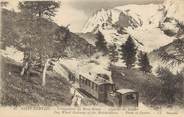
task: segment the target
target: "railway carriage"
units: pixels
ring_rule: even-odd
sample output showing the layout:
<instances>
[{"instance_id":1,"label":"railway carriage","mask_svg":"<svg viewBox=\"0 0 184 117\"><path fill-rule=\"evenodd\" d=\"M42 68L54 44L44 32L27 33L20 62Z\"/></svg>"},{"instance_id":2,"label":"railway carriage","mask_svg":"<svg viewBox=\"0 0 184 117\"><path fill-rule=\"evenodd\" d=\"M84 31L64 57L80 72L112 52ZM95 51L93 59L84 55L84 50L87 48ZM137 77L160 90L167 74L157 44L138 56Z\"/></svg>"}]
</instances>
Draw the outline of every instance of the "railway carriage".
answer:
<instances>
[{"instance_id":1,"label":"railway carriage","mask_svg":"<svg viewBox=\"0 0 184 117\"><path fill-rule=\"evenodd\" d=\"M96 77L92 75L88 74L83 74L85 73L79 75L79 84L80 88L90 94L99 101L101 102L105 102L106 103L108 101L107 96L108 93L113 91L114 89L114 84L111 82L101 77Z\"/></svg>"}]
</instances>

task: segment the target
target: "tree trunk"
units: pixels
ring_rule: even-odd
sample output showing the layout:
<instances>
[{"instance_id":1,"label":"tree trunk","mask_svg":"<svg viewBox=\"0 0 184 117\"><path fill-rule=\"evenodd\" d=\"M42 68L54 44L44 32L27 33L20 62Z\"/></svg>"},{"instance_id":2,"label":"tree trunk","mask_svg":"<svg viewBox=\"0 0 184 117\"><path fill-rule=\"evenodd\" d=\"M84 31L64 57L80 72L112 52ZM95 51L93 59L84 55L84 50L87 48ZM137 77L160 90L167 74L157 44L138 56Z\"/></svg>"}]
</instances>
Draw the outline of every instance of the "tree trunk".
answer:
<instances>
[{"instance_id":1,"label":"tree trunk","mask_svg":"<svg viewBox=\"0 0 184 117\"><path fill-rule=\"evenodd\" d=\"M42 80L42 86L45 86L46 84L46 76L47 68L49 67L49 63L50 59L47 59L45 65L44 66Z\"/></svg>"},{"instance_id":2,"label":"tree trunk","mask_svg":"<svg viewBox=\"0 0 184 117\"><path fill-rule=\"evenodd\" d=\"M26 80L29 81L30 81L30 69L27 69L26 74Z\"/></svg>"},{"instance_id":3,"label":"tree trunk","mask_svg":"<svg viewBox=\"0 0 184 117\"><path fill-rule=\"evenodd\" d=\"M27 70L29 66L28 67L28 62L26 62L21 71L20 75L23 76L24 75L26 70Z\"/></svg>"}]
</instances>

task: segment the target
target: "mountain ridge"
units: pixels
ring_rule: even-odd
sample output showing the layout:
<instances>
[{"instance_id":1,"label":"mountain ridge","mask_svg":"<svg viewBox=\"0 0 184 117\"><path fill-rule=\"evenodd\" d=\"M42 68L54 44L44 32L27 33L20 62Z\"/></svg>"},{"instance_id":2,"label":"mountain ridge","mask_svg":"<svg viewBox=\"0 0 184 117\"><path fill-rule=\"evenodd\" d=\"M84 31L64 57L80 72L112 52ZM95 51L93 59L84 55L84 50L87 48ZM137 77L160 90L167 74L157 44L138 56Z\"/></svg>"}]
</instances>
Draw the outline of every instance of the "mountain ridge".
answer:
<instances>
[{"instance_id":1,"label":"mountain ridge","mask_svg":"<svg viewBox=\"0 0 184 117\"><path fill-rule=\"evenodd\" d=\"M175 15L179 13L175 12L175 14L171 13L173 11L167 8L170 6L174 7L175 9L177 8L175 4L168 4L174 1L170 0L165 0L165 2L161 4L136 5L128 5L116 7L112 9L102 9L89 19L82 31L85 35L86 32L95 34L98 30L102 32L108 44L117 43L115 44L121 45L126 40L127 36L124 35L126 34L121 34L118 32L122 32L132 36L137 40L138 40L142 43L145 43L145 46L137 45L140 46L140 50L147 51L145 52L150 52L153 50L168 44L172 42L173 40L177 39L177 35L182 28L183 31L182 27L178 26L178 24L183 22L179 19L176 19L178 15ZM140 34L144 34L145 38L140 36ZM170 17L170 13L171 14L173 14L173 16L174 17ZM155 44L152 43L154 40ZM182 2L181 0L177 0L177 1L181 1Z\"/></svg>"},{"instance_id":2,"label":"mountain ridge","mask_svg":"<svg viewBox=\"0 0 184 117\"><path fill-rule=\"evenodd\" d=\"M181 7L184 5L184 1L180 0L164 0L164 2L160 4L137 5L131 5L119 6L112 9L106 9L108 10L103 9L99 11L93 16L89 20L84 27L82 31L84 36L86 33L90 33L94 35L98 31L102 32L108 45L116 44L119 48L127 39L129 35L131 36L138 47L138 49L149 53L149 57L153 67L154 73L159 65L165 67L169 67L169 63L164 63L158 55L158 51L160 51L160 48L167 48L168 46L172 47L176 40L184 38L184 15L181 9L184 11L184 7ZM170 69L175 73L178 71L176 66ZM90 41L96 41L92 37ZM182 69L183 65L180 65ZM167 50L168 52L172 50Z\"/></svg>"}]
</instances>

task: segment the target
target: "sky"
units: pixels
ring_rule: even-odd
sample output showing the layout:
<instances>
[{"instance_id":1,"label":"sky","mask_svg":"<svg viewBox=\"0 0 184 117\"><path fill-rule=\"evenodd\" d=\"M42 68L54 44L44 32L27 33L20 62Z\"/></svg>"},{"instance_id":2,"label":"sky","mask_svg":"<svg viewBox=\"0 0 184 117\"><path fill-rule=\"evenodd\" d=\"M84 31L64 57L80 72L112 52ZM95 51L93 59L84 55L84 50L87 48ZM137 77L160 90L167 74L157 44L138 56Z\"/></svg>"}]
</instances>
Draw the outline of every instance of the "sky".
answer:
<instances>
[{"instance_id":1,"label":"sky","mask_svg":"<svg viewBox=\"0 0 184 117\"><path fill-rule=\"evenodd\" d=\"M129 4L147 4L152 3L157 4L155 3L159 3L163 0L61 0L61 7L58 9L57 10L56 16L53 18L56 23L60 25L66 26L66 25L70 24L70 30L74 32L80 32L85 24L89 18L91 16L96 12L102 8L107 9L112 8L117 6L121 6ZM18 0L6 0L9 1L9 8L12 9L17 9Z\"/></svg>"}]
</instances>

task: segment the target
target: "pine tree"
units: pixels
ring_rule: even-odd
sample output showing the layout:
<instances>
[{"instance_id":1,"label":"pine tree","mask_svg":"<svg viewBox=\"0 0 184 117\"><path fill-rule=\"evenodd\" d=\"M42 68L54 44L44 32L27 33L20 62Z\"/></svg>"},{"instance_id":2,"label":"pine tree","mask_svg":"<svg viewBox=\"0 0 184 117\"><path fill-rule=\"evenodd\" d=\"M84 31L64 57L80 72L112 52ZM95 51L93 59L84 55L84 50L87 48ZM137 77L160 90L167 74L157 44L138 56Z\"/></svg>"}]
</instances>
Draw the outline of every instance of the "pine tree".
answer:
<instances>
[{"instance_id":1,"label":"pine tree","mask_svg":"<svg viewBox=\"0 0 184 117\"><path fill-rule=\"evenodd\" d=\"M184 38L181 39L176 39L176 40L172 42L172 45L174 49L172 49L176 51L174 52L168 52L167 49L163 48L160 48L158 52L158 54L160 57L162 61L162 62L167 63L171 63L169 64L173 66L177 64L179 65L184 63Z\"/></svg>"},{"instance_id":2,"label":"pine tree","mask_svg":"<svg viewBox=\"0 0 184 117\"><path fill-rule=\"evenodd\" d=\"M42 27L44 25L42 22L44 18L51 19L49 18L55 16L56 9L60 7L60 2L52 1L22 1L20 2L19 3L19 9L20 9L22 14L24 14L26 18L29 17L30 17L31 23L36 24L37 26L31 28L30 32L36 32L37 35L35 41L38 42L34 45L40 45L31 50L30 53L34 53L38 54L35 56L39 56L34 62L39 63L33 66L39 66L39 70L42 71L43 69L43 73L42 84L44 87L45 83L46 71L49 65L49 62L53 60L51 58L53 57L52 52L51 53L48 49L51 42L45 35L43 32ZM25 66L29 64L27 63L31 61L29 58L29 61L25 61L26 63L23 67L22 71L24 71ZM32 58L31 56L34 54L31 54L30 58ZM23 73L22 75L25 73L22 72L20 73ZM27 21L26 19L23 20ZM30 26L32 26L31 24Z\"/></svg>"},{"instance_id":3,"label":"pine tree","mask_svg":"<svg viewBox=\"0 0 184 117\"><path fill-rule=\"evenodd\" d=\"M47 16L49 18L56 15L55 13L57 8L61 7L60 6L60 2L52 1L21 1L18 6L21 11L26 13L30 13L28 14L40 17Z\"/></svg>"},{"instance_id":4,"label":"pine tree","mask_svg":"<svg viewBox=\"0 0 184 117\"><path fill-rule=\"evenodd\" d=\"M47 58L45 54L46 52L44 51L48 48L43 46L44 45L48 45L46 40L44 40L48 37L43 37L46 35L44 35L42 30L41 27L43 25L42 23L42 19L44 18L51 19L50 17L56 16L55 15L56 9L60 7L60 2L52 1L20 1L18 5L19 8L24 15L31 16L33 20L34 19L36 19L33 22L37 23L37 28L33 29L36 30L38 31L36 32L40 35L37 35L37 39L39 40L38 42L40 45L38 51L39 49L39 53L40 59L39 61L42 63L40 64L44 64ZM37 18L33 18L33 17L37 17Z\"/></svg>"},{"instance_id":5,"label":"pine tree","mask_svg":"<svg viewBox=\"0 0 184 117\"><path fill-rule=\"evenodd\" d=\"M112 44L109 48L109 57L111 62L113 63L117 62L119 58L118 57L118 52L116 50L117 48L115 44L113 46Z\"/></svg>"},{"instance_id":6,"label":"pine tree","mask_svg":"<svg viewBox=\"0 0 184 117\"><path fill-rule=\"evenodd\" d=\"M141 51L138 57L138 63L139 61L138 65L141 67L139 69L144 72L146 73L150 73L152 68L152 66L150 64L149 59L147 55L147 53L144 53Z\"/></svg>"},{"instance_id":7,"label":"pine tree","mask_svg":"<svg viewBox=\"0 0 184 117\"><path fill-rule=\"evenodd\" d=\"M182 100L184 97L184 91L183 87L184 83L184 69L179 72L177 72L175 79L176 80L176 84L175 89L176 87L176 93L177 97L176 98L180 100Z\"/></svg>"},{"instance_id":8,"label":"pine tree","mask_svg":"<svg viewBox=\"0 0 184 117\"><path fill-rule=\"evenodd\" d=\"M98 50L104 52L104 54L107 54L108 49L107 48L107 44L104 38L104 36L99 30L97 34L96 33L97 42L96 40L95 44Z\"/></svg>"},{"instance_id":9,"label":"pine tree","mask_svg":"<svg viewBox=\"0 0 184 117\"><path fill-rule=\"evenodd\" d=\"M167 68L159 67L157 70L158 78L161 80L162 84L161 93L165 100L170 104L174 103L175 101L176 89L175 85L176 87L176 79L174 74Z\"/></svg>"},{"instance_id":10,"label":"pine tree","mask_svg":"<svg viewBox=\"0 0 184 117\"><path fill-rule=\"evenodd\" d=\"M121 46L122 58L124 61L122 61L126 64L127 68L128 69L132 69L130 68L134 67L135 62L136 60L137 48L132 38L130 37L132 36L129 36L126 42Z\"/></svg>"}]
</instances>

